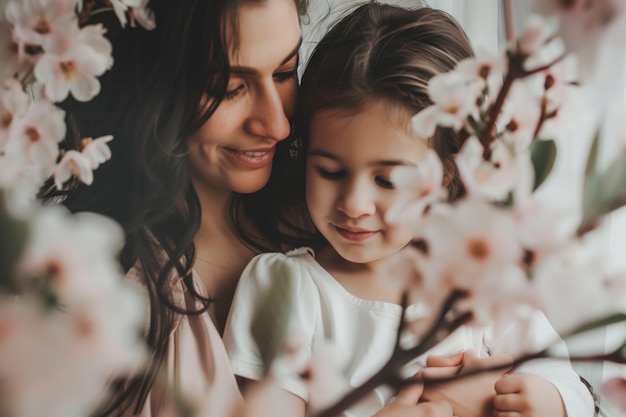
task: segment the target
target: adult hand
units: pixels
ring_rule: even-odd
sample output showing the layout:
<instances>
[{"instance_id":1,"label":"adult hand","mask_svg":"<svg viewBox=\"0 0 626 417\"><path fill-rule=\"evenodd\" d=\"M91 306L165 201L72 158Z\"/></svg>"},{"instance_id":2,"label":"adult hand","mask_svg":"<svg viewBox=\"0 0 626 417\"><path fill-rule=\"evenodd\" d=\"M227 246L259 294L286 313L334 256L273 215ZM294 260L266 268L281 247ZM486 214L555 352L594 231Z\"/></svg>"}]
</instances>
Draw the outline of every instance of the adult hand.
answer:
<instances>
[{"instance_id":1,"label":"adult hand","mask_svg":"<svg viewBox=\"0 0 626 417\"><path fill-rule=\"evenodd\" d=\"M494 408L493 417L566 417L566 413L565 408L559 393L555 386L550 382L538 375L521 373L505 375L498 380L495 385L496 396L493 401Z\"/></svg>"},{"instance_id":2,"label":"adult hand","mask_svg":"<svg viewBox=\"0 0 626 417\"><path fill-rule=\"evenodd\" d=\"M421 401L445 401L451 405L456 416L463 417L480 417L491 416L493 409L492 402L496 394L494 386L506 370L485 372L469 377L443 384L427 384L421 397ZM426 378L453 376L477 369L492 367L511 362L512 358L507 355L496 355L480 359L473 351L468 351L449 357L428 357L427 362L427 367L422 371L422 375Z\"/></svg>"}]
</instances>

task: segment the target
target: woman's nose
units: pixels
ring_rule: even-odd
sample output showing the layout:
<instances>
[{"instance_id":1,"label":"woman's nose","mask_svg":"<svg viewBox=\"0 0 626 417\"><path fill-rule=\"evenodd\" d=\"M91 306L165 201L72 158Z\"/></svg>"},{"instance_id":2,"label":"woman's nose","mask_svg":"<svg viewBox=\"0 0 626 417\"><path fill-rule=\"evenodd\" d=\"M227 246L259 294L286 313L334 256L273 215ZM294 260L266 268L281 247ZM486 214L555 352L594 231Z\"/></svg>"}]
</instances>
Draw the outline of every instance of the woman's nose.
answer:
<instances>
[{"instance_id":1,"label":"woman's nose","mask_svg":"<svg viewBox=\"0 0 626 417\"><path fill-rule=\"evenodd\" d=\"M273 86L265 88L259 91L254 104L255 108L253 110L247 126L249 133L259 137L280 141L287 138L291 132L291 124L286 114L283 99L277 88Z\"/></svg>"}]
</instances>

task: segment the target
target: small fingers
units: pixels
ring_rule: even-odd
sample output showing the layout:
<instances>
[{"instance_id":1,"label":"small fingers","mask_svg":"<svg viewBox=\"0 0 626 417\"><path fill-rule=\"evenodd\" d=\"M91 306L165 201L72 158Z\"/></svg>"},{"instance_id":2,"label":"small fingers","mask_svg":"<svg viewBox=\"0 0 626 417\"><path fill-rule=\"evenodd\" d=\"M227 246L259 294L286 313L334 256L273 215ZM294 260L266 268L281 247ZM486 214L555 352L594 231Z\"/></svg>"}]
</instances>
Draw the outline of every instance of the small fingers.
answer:
<instances>
[{"instance_id":1,"label":"small fingers","mask_svg":"<svg viewBox=\"0 0 626 417\"><path fill-rule=\"evenodd\" d=\"M508 411L520 411L525 409L525 404L522 397L518 394L499 394L494 396L493 403L494 409L501 412Z\"/></svg>"},{"instance_id":2,"label":"small fingers","mask_svg":"<svg viewBox=\"0 0 626 417\"><path fill-rule=\"evenodd\" d=\"M469 350L465 352L463 364L463 371L466 372L475 369L496 367L502 365L511 364L513 360L512 356L508 355L501 354L485 357L480 357L473 351ZM505 370L499 371L504 372Z\"/></svg>"},{"instance_id":3,"label":"small fingers","mask_svg":"<svg viewBox=\"0 0 626 417\"><path fill-rule=\"evenodd\" d=\"M516 411L500 411L494 410L493 414L491 415L494 417L520 417L523 415L522 414Z\"/></svg>"},{"instance_id":4,"label":"small fingers","mask_svg":"<svg viewBox=\"0 0 626 417\"><path fill-rule=\"evenodd\" d=\"M432 402L421 403L417 405L421 413L419 416L422 417L454 417L452 407L448 402L442 401L438 401Z\"/></svg>"},{"instance_id":5,"label":"small fingers","mask_svg":"<svg viewBox=\"0 0 626 417\"><path fill-rule=\"evenodd\" d=\"M524 388L524 381L523 377L520 377L520 374L507 374L498 379L494 385L494 388L497 394L512 394L521 392Z\"/></svg>"},{"instance_id":6,"label":"small fingers","mask_svg":"<svg viewBox=\"0 0 626 417\"><path fill-rule=\"evenodd\" d=\"M394 402L398 403L402 405L416 405L420 398L423 393L424 387L423 383L417 383L412 385L405 387L395 396Z\"/></svg>"},{"instance_id":7,"label":"small fingers","mask_svg":"<svg viewBox=\"0 0 626 417\"><path fill-rule=\"evenodd\" d=\"M458 374L462 368L462 364L458 366L434 367L424 368L421 372L422 377L426 380L430 379L434 379L443 378L454 376Z\"/></svg>"},{"instance_id":8,"label":"small fingers","mask_svg":"<svg viewBox=\"0 0 626 417\"><path fill-rule=\"evenodd\" d=\"M457 366L462 365L464 358L464 352L460 352L456 354L451 356L429 356L426 361L426 367L444 367Z\"/></svg>"}]
</instances>

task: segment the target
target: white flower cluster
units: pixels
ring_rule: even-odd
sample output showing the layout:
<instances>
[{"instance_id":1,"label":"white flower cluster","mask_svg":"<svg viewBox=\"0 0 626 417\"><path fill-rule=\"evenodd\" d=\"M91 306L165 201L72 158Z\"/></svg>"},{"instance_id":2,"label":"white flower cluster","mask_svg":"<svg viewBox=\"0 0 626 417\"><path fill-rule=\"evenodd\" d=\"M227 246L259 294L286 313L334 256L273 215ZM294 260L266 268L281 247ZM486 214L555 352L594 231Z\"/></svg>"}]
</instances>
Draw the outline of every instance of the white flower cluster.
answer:
<instances>
[{"instance_id":1,"label":"white flower cluster","mask_svg":"<svg viewBox=\"0 0 626 417\"><path fill-rule=\"evenodd\" d=\"M536 158L540 153L548 159L555 150L552 140L563 120L572 124L576 115L563 109L576 87L568 83L559 53L550 52L553 57L547 64L537 64L537 56L543 56L554 38L540 18L536 16L518 42L518 49L512 56L482 54L460 62L454 71L433 77L428 86L433 105L419 112L412 120L415 136L430 139L438 126L451 128L467 138L455 160L466 195L456 204L435 204L446 196L441 162L432 151L418 168L398 168L394 174L394 182L407 192L405 203L391 212L392 219L415 218L415 238L421 250L416 251L420 270L428 285L445 285L479 294L478 287L488 290L493 303L481 301L474 308L475 317L489 319L490 315L478 310L511 296L527 301L565 299L557 296L564 289L555 284L562 273L556 274L550 266L558 258L570 284L568 290L574 299L590 291L604 296L590 307L606 313L622 306L624 291L608 286L597 260L571 255L571 251L579 252L581 244L575 223L564 224L563 211L535 198L534 192L550 170L550 163L539 163ZM593 315L579 309L579 314L553 314L552 318L559 330L568 330ZM546 302L540 306L552 312L558 303ZM594 266L596 278L591 280L586 261ZM528 88L540 84L541 89Z\"/></svg>"},{"instance_id":2,"label":"white flower cluster","mask_svg":"<svg viewBox=\"0 0 626 417\"><path fill-rule=\"evenodd\" d=\"M106 387L114 377L138 371L143 359L144 349L140 333L146 318L146 301L139 290L126 280L116 260L116 255L123 241L121 228L111 220L91 213L72 215L60 207L48 207L32 219L28 244L15 266L17 279L13 282L18 288L18 296L0 290L0 404L6 416L32 416L83 417L90 414L107 395Z\"/></svg>"},{"instance_id":3,"label":"white flower cluster","mask_svg":"<svg viewBox=\"0 0 626 417\"><path fill-rule=\"evenodd\" d=\"M0 19L0 226L0 247L4 248L0 261L0 407L3 416L89 416L107 395L106 387L112 379L140 369L145 351L140 335L146 319L147 303L141 291L126 281L117 258L123 244L123 232L115 222L95 214L71 214L61 207L41 206L35 202L35 192L50 175L59 189L73 175L87 185L93 183L93 171L111 157L110 136L82 139L77 150L59 151L59 143L66 137L65 112L53 103L65 100L70 94L78 101L89 101L101 91L98 77L113 66L112 48L101 25L79 26L77 14L82 0L10 0L3 11L6 20ZM127 17L149 28L154 28L154 20L144 1L116 0L111 3L124 26ZM27 93L28 89L41 88L35 100ZM27 205L21 200L25 193Z\"/></svg>"},{"instance_id":4,"label":"white flower cluster","mask_svg":"<svg viewBox=\"0 0 626 417\"><path fill-rule=\"evenodd\" d=\"M615 155L614 162L603 171L597 165L597 137L588 159L582 202L576 207L558 207L534 193L549 174L556 155L556 146L567 126L576 125L580 107L573 106L578 88L567 75L567 50L544 19L535 15L513 49L502 55L478 53L476 57L460 62L454 71L434 76L427 87L433 104L412 117L412 125L416 137L431 141L440 126L455 130L464 142L454 161L466 193L455 203L447 203L443 178L444 166L432 151L417 168L398 167L392 177L395 184L406 193L404 201L389 213L390 222L414 218L412 248L399 256L393 273L411 288L413 300L430 303L433 313L440 310L443 299L433 294L450 294L460 290L462 294L453 307L454 311L468 318L463 324L484 324L506 316L513 317L522 305L531 305L544 311L557 331L564 337L592 323L600 327L626 315L626 271L609 270L607 259L591 252L586 235L598 227L603 217L626 203L626 152ZM429 324L409 323L408 330L423 331Z\"/></svg>"},{"instance_id":5,"label":"white flower cluster","mask_svg":"<svg viewBox=\"0 0 626 417\"><path fill-rule=\"evenodd\" d=\"M107 144L111 137L85 141L81 152L71 151L57 164L59 156L58 143L64 139L66 132L64 120L65 113L52 103L64 101L70 93L77 101L89 101L100 92L100 83L97 78L113 66L111 43L105 38L105 29L100 25L79 26L77 12L82 0L10 0L6 6L5 13L6 20L0 20L0 138L0 188L5 188L26 178L36 183L53 174L58 188L73 175L86 184L93 182L93 171L111 156ZM111 3L123 26L127 23L126 15L150 29L154 28L154 19L144 0L116 0ZM33 102L23 88L27 83L33 88L41 88L41 97Z\"/></svg>"}]
</instances>

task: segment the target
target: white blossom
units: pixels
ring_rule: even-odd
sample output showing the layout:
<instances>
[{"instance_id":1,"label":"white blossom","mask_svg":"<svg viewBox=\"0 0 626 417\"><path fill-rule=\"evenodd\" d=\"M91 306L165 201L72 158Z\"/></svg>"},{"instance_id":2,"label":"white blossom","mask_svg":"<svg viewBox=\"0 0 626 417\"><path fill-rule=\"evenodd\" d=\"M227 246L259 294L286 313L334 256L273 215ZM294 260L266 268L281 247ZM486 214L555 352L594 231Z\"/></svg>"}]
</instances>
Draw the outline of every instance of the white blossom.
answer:
<instances>
[{"instance_id":1,"label":"white blossom","mask_svg":"<svg viewBox=\"0 0 626 417\"><path fill-rule=\"evenodd\" d=\"M411 123L414 133L417 137L425 139L432 137L437 126L450 127L458 131L462 128L469 115L474 113L476 109L476 101L481 90L481 86L474 77L469 77L456 71L437 75L430 79L428 86L428 94L434 104L422 110L412 118Z\"/></svg>"},{"instance_id":2,"label":"white blossom","mask_svg":"<svg viewBox=\"0 0 626 417\"><path fill-rule=\"evenodd\" d=\"M66 34L67 30L77 27L77 17L74 10L76 4L76 0L27 0L17 1L13 0L8 3L5 10L6 18L14 27L15 40L18 46L18 55L21 60L27 59L25 55L25 45L42 47L46 52L61 53L65 50L69 38Z\"/></svg>"},{"instance_id":3,"label":"white blossom","mask_svg":"<svg viewBox=\"0 0 626 417\"><path fill-rule=\"evenodd\" d=\"M523 179L522 176L531 174L521 169L520 156L515 153L501 142L495 141L492 145L490 154L487 160L483 156L483 147L476 137L470 137L465 143L455 160L462 180L468 194L473 197L494 201L503 201Z\"/></svg>"},{"instance_id":4,"label":"white blossom","mask_svg":"<svg viewBox=\"0 0 626 417\"><path fill-rule=\"evenodd\" d=\"M403 195L397 205L393 207L387 212L386 221L393 222L420 221L419 220L427 206L435 202L445 200L447 191L443 184L444 180L444 171L442 163L435 150L429 149L424 157L416 167L410 167L406 166L394 168L391 174L391 182Z\"/></svg>"},{"instance_id":5,"label":"white blossom","mask_svg":"<svg viewBox=\"0 0 626 417\"><path fill-rule=\"evenodd\" d=\"M139 333L145 321L146 303L140 291L128 282L115 259L123 241L122 229L111 220L91 213L72 215L60 206L39 209L31 219L31 234L26 250L16 266L17 277L15 284L22 289L23 295L19 297L0 295L0 333L4 333L0 346L0 377L3 381L2 389L8 400L2 405L14 415L83 416L90 413L107 392L106 388L112 376L118 376L138 369L144 353ZM42 302L42 295L54 302L47 307Z\"/></svg>"},{"instance_id":6,"label":"white blossom","mask_svg":"<svg viewBox=\"0 0 626 417\"><path fill-rule=\"evenodd\" d=\"M624 312L624 306L626 302L626 273L611 273L606 268L607 261L601 256L593 256L580 244L574 243L559 251L544 257L537 262L533 270L532 289L539 306L545 313L557 332L563 334L592 320L600 318L616 312Z\"/></svg>"},{"instance_id":7,"label":"white blossom","mask_svg":"<svg viewBox=\"0 0 626 417\"><path fill-rule=\"evenodd\" d=\"M44 93L47 98L55 102L62 101L66 98L69 92L79 101L89 101L100 92L100 84L97 78L110 68L113 62L111 55L111 45L104 37L104 29L100 26L89 25L77 33L77 42L60 54L46 53L37 61L34 70L35 78L44 85Z\"/></svg>"},{"instance_id":8,"label":"white blossom","mask_svg":"<svg viewBox=\"0 0 626 417\"><path fill-rule=\"evenodd\" d=\"M23 154L28 162L37 165L42 171L50 170L55 163L58 152L58 143L65 138L66 129L64 118L65 112L49 102L43 100L39 100L30 104L23 117L18 118L11 130L11 136L6 140L5 153L21 158Z\"/></svg>"}]
</instances>

